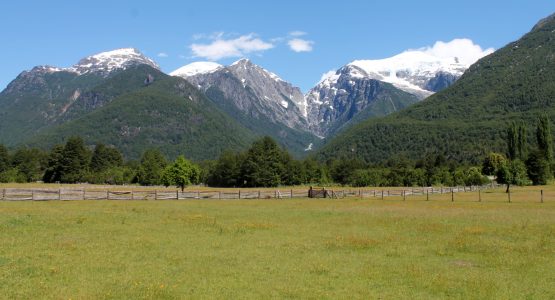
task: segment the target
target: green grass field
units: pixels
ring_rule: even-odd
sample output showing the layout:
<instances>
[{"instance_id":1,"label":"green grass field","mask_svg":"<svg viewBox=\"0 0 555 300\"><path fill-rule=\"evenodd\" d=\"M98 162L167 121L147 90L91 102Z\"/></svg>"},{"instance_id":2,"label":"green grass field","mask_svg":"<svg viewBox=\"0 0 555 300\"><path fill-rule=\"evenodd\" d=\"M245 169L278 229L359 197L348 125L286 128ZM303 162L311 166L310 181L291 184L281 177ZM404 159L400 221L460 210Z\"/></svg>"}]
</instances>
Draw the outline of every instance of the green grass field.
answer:
<instances>
[{"instance_id":1,"label":"green grass field","mask_svg":"<svg viewBox=\"0 0 555 300\"><path fill-rule=\"evenodd\" d=\"M515 189L515 203L506 203L504 193L482 194L487 201L478 204L475 193L458 193L453 204L449 195L434 195L429 202L422 197L375 199L311 200L307 199L265 200L112 201L0 202L0 299L124 299L237 298L372 298L395 299L399 298L520 299L555 299L555 197L538 204L537 189Z\"/></svg>"}]
</instances>

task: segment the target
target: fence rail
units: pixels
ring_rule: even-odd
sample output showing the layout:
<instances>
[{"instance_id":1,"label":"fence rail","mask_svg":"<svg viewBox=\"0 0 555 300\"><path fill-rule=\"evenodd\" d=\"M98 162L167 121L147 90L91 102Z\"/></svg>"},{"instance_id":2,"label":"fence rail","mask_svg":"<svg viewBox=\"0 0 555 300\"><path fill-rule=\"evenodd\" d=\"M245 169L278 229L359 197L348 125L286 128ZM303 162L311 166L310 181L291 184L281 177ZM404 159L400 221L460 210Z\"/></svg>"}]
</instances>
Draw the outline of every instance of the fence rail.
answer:
<instances>
[{"instance_id":1,"label":"fence rail","mask_svg":"<svg viewBox=\"0 0 555 300\"><path fill-rule=\"evenodd\" d=\"M252 190L214 190L196 191L188 190L184 191L158 190L91 190L83 188L61 188L57 189L47 188L8 188L0 189L0 201L38 201L61 200L176 200L199 199L218 199L222 200L243 199L275 199L306 198L310 196L317 198L343 198L350 197L383 199L389 197L396 197L405 200L411 196L419 196L429 200L431 196L439 194L450 194L450 200L455 201L455 193L475 192L476 200L481 202L484 198L482 191L501 188L499 184L489 184L484 186L431 187L387 189L320 189L302 190L298 189ZM544 202L544 193L542 189L541 194L536 195L538 202ZM513 194L513 202L518 199L518 194ZM508 202L511 202L511 193L507 193Z\"/></svg>"}]
</instances>

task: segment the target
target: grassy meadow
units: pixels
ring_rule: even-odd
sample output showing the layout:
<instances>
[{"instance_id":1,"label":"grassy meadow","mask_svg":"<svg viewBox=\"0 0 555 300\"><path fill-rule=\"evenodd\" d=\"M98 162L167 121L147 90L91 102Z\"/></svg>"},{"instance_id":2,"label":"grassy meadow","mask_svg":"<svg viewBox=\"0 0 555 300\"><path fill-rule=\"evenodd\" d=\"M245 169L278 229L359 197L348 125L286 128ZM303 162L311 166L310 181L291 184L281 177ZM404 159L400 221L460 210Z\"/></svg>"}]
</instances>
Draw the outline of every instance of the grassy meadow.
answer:
<instances>
[{"instance_id":1,"label":"grassy meadow","mask_svg":"<svg viewBox=\"0 0 555 300\"><path fill-rule=\"evenodd\" d=\"M539 188L514 188L513 203L507 203L507 197L501 190L482 192L482 203L477 202L477 193L458 193L453 203L450 195L433 195L427 202L425 196L393 197L383 199L333 199L138 201L98 201L0 202L0 299L157 299L208 298L344 298L420 299L441 298L470 299L482 298L521 299L547 299L555 297L555 186L545 187L545 203L539 203Z\"/></svg>"}]
</instances>

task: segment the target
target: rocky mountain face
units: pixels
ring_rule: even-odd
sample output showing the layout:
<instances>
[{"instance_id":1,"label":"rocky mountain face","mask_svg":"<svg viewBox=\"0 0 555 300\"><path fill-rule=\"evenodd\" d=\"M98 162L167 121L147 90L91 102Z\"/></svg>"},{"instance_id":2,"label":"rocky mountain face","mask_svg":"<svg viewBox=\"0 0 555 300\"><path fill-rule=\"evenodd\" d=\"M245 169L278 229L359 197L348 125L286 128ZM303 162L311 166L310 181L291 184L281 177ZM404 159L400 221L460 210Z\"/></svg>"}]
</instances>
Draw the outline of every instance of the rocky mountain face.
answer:
<instances>
[{"instance_id":1,"label":"rocky mountain face","mask_svg":"<svg viewBox=\"0 0 555 300\"><path fill-rule=\"evenodd\" d=\"M174 71L169 75L183 77L203 91L215 88L219 89L224 97L231 100L236 106L249 115L256 118L264 118L268 121L275 123L281 123L290 128L305 130L309 127L305 118L307 105L300 89L283 80L273 73L268 71L246 59L242 59L226 67L211 62L200 62L191 64Z\"/></svg>"},{"instance_id":2,"label":"rocky mountain face","mask_svg":"<svg viewBox=\"0 0 555 300\"><path fill-rule=\"evenodd\" d=\"M333 136L337 132L368 118L383 116L402 109L419 101L453 84L463 73L467 66L458 62L457 58L440 58L418 51L408 51L393 57L381 60L360 60L351 62L323 79L305 95L297 88L270 72L246 59L242 59L228 66L224 66L213 62L196 62L175 70L170 75L184 78L203 91L223 109L240 119L247 118L251 120L242 123L254 129L260 128L260 124L253 126L256 120L273 124L281 128L276 136L275 127L260 133L274 136L283 143L292 136L283 131L283 127L315 135L321 138Z\"/></svg>"},{"instance_id":3,"label":"rocky mountain face","mask_svg":"<svg viewBox=\"0 0 555 300\"><path fill-rule=\"evenodd\" d=\"M460 63L456 57L450 58L439 58L420 51L408 51L390 58L379 60L356 60L346 65L335 72L325 77L312 89L306 95L308 106L307 120L311 131L321 136L331 136L339 129L363 120L360 116L371 117L383 116L402 109L439 91L453 84L464 72L468 66Z\"/></svg>"},{"instance_id":4,"label":"rocky mountain face","mask_svg":"<svg viewBox=\"0 0 555 300\"><path fill-rule=\"evenodd\" d=\"M307 109L306 101L300 89L281 79L275 74L270 72L246 59L242 59L228 66L224 66L209 62L198 62L187 65L169 74L184 78L205 93L219 107L247 127L262 135L268 135L274 137L281 144L288 147L293 153L300 154L312 143L316 143L316 137L310 133L306 117Z\"/></svg>"},{"instance_id":5,"label":"rocky mountain face","mask_svg":"<svg viewBox=\"0 0 555 300\"><path fill-rule=\"evenodd\" d=\"M366 77L353 77L351 73L353 66L346 66L337 71L337 73L323 80L306 95L308 110L307 118L310 130L321 137L327 137L332 135L339 129L352 124L354 120L363 119L358 115L365 112L365 117L373 117L386 115L419 101L418 96L401 90L388 83Z\"/></svg>"}]
</instances>

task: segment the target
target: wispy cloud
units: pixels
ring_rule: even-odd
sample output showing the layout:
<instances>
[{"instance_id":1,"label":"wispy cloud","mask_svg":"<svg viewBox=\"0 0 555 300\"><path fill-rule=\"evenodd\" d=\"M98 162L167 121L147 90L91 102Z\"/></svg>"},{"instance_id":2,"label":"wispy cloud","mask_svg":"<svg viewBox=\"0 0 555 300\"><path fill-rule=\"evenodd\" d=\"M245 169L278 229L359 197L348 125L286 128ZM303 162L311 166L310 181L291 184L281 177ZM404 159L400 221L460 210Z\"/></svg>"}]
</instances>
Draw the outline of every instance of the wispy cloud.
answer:
<instances>
[{"instance_id":1,"label":"wispy cloud","mask_svg":"<svg viewBox=\"0 0 555 300\"><path fill-rule=\"evenodd\" d=\"M168 57L168 54L164 52L161 52L156 55L161 58L165 58Z\"/></svg>"},{"instance_id":2,"label":"wispy cloud","mask_svg":"<svg viewBox=\"0 0 555 300\"><path fill-rule=\"evenodd\" d=\"M221 32L212 35L208 37L211 41L208 43L194 43L189 46L193 54L193 57L208 59L213 61L231 57L241 57L251 53L259 54L262 52L275 47L273 43L262 40L252 33L234 38L225 38L225 34Z\"/></svg>"},{"instance_id":3,"label":"wispy cloud","mask_svg":"<svg viewBox=\"0 0 555 300\"><path fill-rule=\"evenodd\" d=\"M295 52L309 52L313 50L313 46L311 46L315 43L312 41L296 38L288 41L288 44L291 50Z\"/></svg>"},{"instance_id":4,"label":"wispy cloud","mask_svg":"<svg viewBox=\"0 0 555 300\"><path fill-rule=\"evenodd\" d=\"M293 32L289 32L289 36L296 37L298 37L306 35L307 33L303 31L291 31Z\"/></svg>"}]
</instances>

